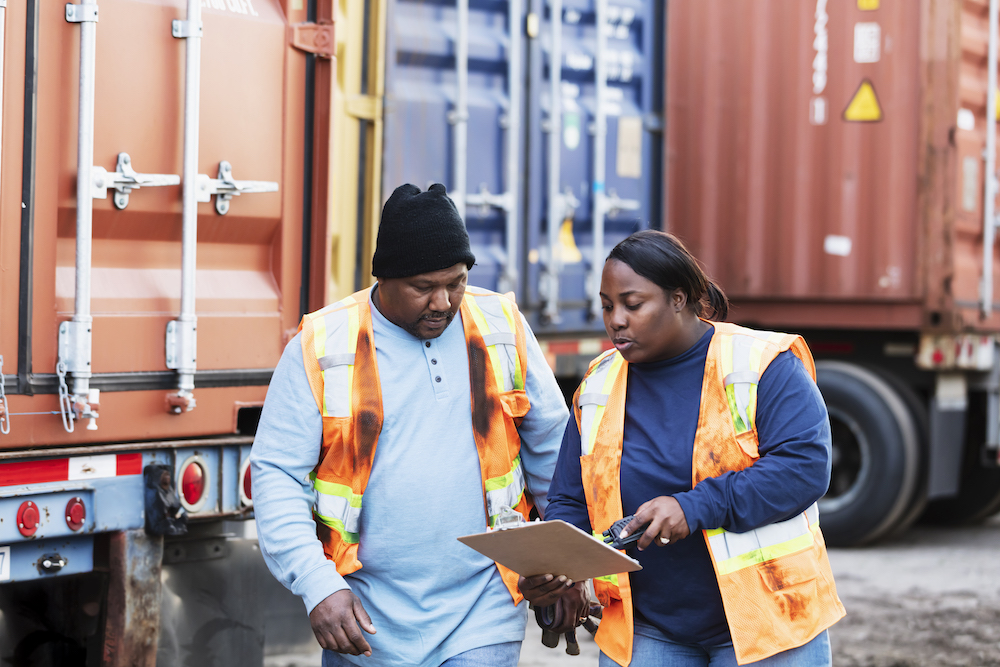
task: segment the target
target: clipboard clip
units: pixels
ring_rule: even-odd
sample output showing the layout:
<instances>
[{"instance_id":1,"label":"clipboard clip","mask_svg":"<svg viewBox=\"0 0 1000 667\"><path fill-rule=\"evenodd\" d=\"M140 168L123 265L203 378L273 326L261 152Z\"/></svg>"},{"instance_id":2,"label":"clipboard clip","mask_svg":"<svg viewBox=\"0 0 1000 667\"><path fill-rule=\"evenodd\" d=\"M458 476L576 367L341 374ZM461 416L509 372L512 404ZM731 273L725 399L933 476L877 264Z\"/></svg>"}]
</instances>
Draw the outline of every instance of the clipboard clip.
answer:
<instances>
[{"instance_id":1,"label":"clipboard clip","mask_svg":"<svg viewBox=\"0 0 1000 667\"><path fill-rule=\"evenodd\" d=\"M493 527L494 530L504 530L524 526L528 523L524 518L522 514L503 504L500 508Z\"/></svg>"}]
</instances>

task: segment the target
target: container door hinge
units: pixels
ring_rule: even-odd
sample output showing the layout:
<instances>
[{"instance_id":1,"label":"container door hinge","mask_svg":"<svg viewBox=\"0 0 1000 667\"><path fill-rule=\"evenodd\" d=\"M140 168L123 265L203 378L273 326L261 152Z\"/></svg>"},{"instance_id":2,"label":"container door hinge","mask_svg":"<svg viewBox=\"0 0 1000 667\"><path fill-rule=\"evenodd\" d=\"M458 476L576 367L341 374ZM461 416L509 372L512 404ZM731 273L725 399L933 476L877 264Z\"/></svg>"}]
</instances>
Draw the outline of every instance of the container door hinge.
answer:
<instances>
[{"instance_id":1,"label":"container door hinge","mask_svg":"<svg viewBox=\"0 0 1000 667\"><path fill-rule=\"evenodd\" d=\"M116 171L111 173L99 166L92 167L93 182L92 187L92 197L102 199L107 199L107 189L113 188L116 192L113 201L116 208L122 210L127 207L131 190L143 187L154 187L180 184L180 176L169 174L141 174L136 172L131 165L130 155L123 152L118 155Z\"/></svg>"},{"instance_id":2,"label":"container door hinge","mask_svg":"<svg viewBox=\"0 0 1000 667\"><path fill-rule=\"evenodd\" d=\"M95 4L76 4L68 3L65 7L65 15L66 21L71 23L98 22L98 6Z\"/></svg>"},{"instance_id":3,"label":"container door hinge","mask_svg":"<svg viewBox=\"0 0 1000 667\"><path fill-rule=\"evenodd\" d=\"M210 202L212 194L216 196L215 208L219 215L224 215L228 212L231 198L242 194L270 192L278 191L279 187L277 182L257 181L238 181L233 179L231 164L224 160L219 163L218 179L212 179L203 173L198 175L196 191L196 197L198 202Z\"/></svg>"},{"instance_id":4,"label":"container door hinge","mask_svg":"<svg viewBox=\"0 0 1000 667\"><path fill-rule=\"evenodd\" d=\"M304 52L314 54L322 58L332 58L335 53L335 33L333 24L301 23L289 26L288 33L288 40L291 46Z\"/></svg>"}]
</instances>

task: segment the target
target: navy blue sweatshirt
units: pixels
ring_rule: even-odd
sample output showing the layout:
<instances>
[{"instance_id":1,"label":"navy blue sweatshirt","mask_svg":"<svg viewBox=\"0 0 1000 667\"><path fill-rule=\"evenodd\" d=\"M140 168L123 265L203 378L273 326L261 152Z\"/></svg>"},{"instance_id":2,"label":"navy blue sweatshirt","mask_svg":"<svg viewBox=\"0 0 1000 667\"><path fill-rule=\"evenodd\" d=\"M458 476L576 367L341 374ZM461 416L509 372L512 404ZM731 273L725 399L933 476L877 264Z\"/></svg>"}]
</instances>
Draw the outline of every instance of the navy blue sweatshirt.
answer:
<instances>
[{"instance_id":1,"label":"navy blue sweatshirt","mask_svg":"<svg viewBox=\"0 0 1000 667\"><path fill-rule=\"evenodd\" d=\"M790 352L781 353L766 369L759 381L756 418L760 457L751 467L702 481L692 490L692 457L706 358L713 331L707 332L692 348L677 357L659 362L629 365L621 474L621 494L625 517L636 512L640 505L660 495L677 498L691 531L690 537L663 547L652 545L643 552L628 550L645 568L629 575L637 620L653 625L673 641L714 647L731 641L718 586L702 530L720 527L733 532L743 532L799 514L824 494L829 484L831 440L827 411L821 395L799 359ZM580 436L574 417L566 428L544 518L565 520L590 534L591 528L581 479Z\"/></svg>"}]
</instances>

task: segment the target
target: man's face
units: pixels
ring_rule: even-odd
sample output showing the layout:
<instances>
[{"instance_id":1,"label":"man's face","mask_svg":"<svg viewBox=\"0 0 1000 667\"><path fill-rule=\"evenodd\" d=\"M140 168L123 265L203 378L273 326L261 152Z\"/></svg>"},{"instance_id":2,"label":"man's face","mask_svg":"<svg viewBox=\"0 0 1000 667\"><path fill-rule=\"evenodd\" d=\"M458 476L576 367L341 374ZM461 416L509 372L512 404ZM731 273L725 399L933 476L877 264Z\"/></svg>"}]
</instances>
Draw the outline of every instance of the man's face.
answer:
<instances>
[{"instance_id":1,"label":"man's face","mask_svg":"<svg viewBox=\"0 0 1000 667\"><path fill-rule=\"evenodd\" d=\"M461 304L468 278L468 270L464 262L445 269L403 278L378 279L377 305L381 313L393 323L420 339L427 340L440 336L453 319Z\"/></svg>"}]
</instances>

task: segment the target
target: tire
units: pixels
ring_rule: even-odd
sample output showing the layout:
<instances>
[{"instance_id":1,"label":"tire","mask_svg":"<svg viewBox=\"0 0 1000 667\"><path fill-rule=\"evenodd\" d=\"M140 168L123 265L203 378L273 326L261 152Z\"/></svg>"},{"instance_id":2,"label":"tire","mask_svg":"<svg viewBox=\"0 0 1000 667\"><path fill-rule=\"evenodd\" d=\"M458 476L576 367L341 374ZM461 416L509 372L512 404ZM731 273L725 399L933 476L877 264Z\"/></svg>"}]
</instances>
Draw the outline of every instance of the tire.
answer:
<instances>
[{"instance_id":1,"label":"tire","mask_svg":"<svg viewBox=\"0 0 1000 667\"><path fill-rule=\"evenodd\" d=\"M983 392L972 392L969 396L969 408L967 419L967 432L963 455L958 496L931 501L920 521L940 525L969 525L979 523L1000 511L1000 468L983 466L981 458L981 448L986 439L986 403L988 396Z\"/></svg>"},{"instance_id":2,"label":"tire","mask_svg":"<svg viewBox=\"0 0 1000 667\"><path fill-rule=\"evenodd\" d=\"M918 424L904 400L893 386L877 373L853 364L837 361L817 362L817 383L825 399L830 416L834 447L831 482L828 492L819 502L821 527L828 543L833 546L857 546L872 542L885 536L904 520L915 499L919 497L920 476L923 465Z\"/></svg>"},{"instance_id":3,"label":"tire","mask_svg":"<svg viewBox=\"0 0 1000 667\"><path fill-rule=\"evenodd\" d=\"M891 385L906 405L916 427L919 451L919 468L916 486L903 516L889 532L884 535L882 539L890 539L900 535L920 519L927 507L930 459L930 418L926 402L906 383L890 372L880 368L871 368Z\"/></svg>"}]
</instances>

